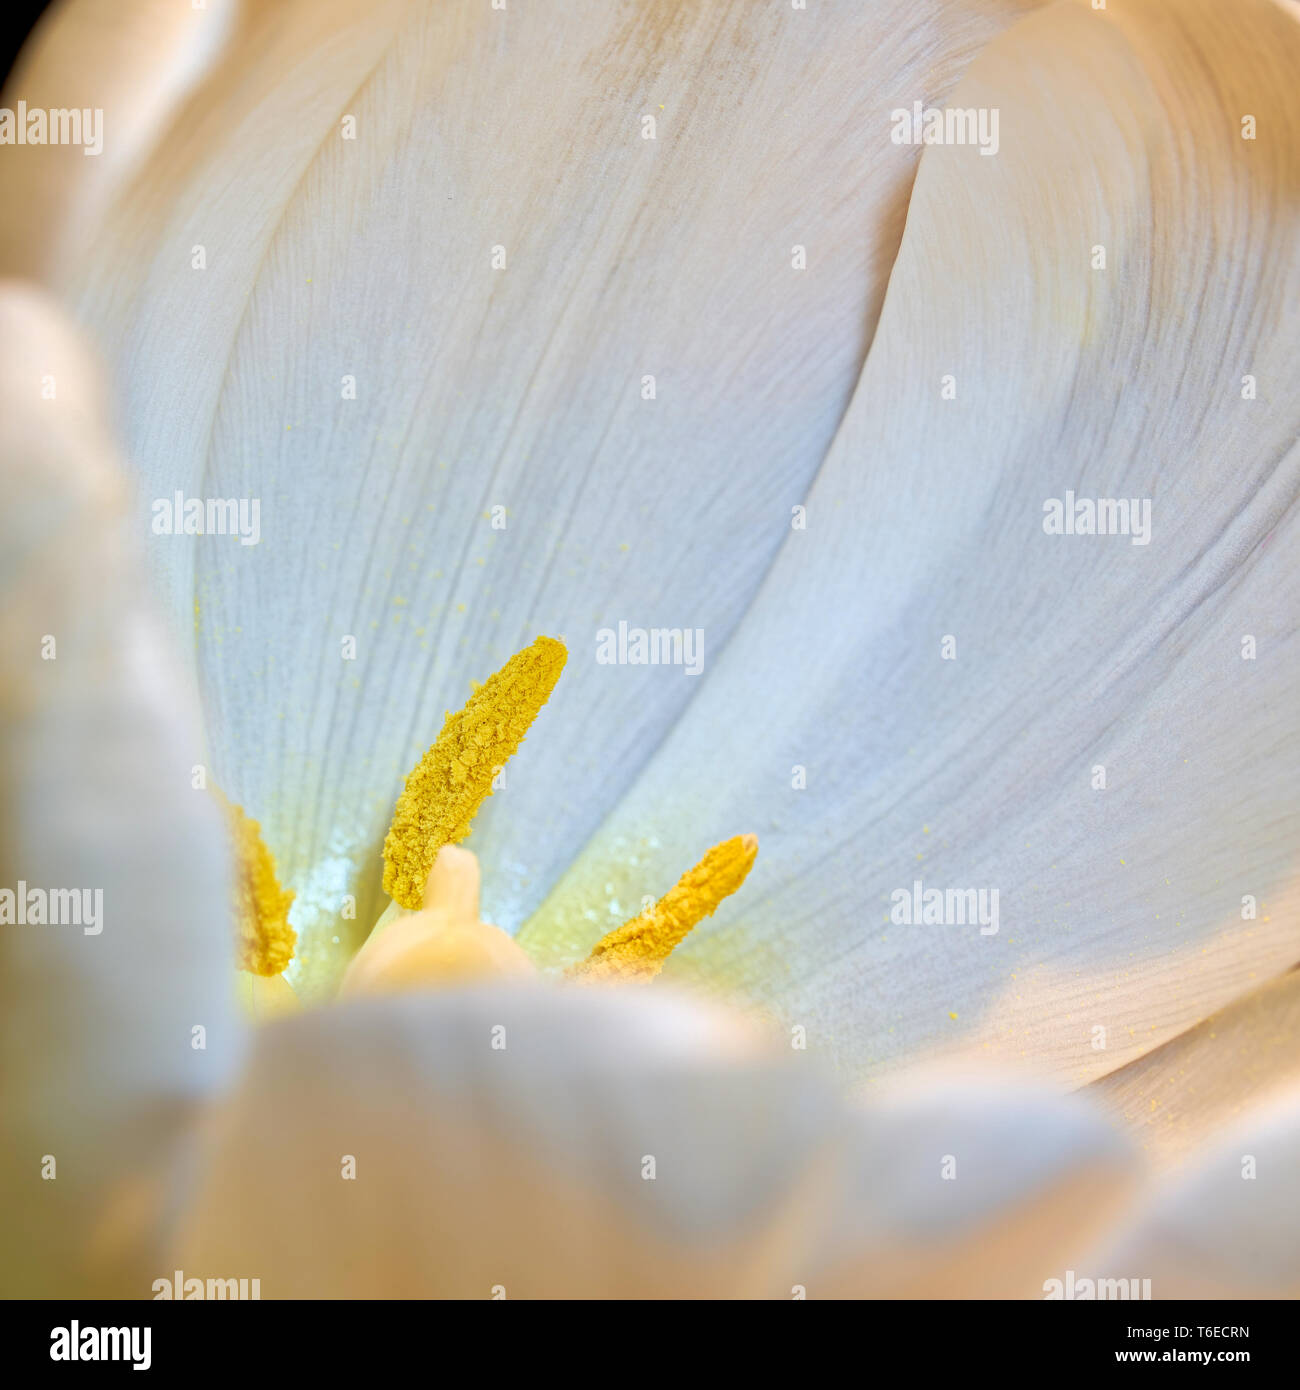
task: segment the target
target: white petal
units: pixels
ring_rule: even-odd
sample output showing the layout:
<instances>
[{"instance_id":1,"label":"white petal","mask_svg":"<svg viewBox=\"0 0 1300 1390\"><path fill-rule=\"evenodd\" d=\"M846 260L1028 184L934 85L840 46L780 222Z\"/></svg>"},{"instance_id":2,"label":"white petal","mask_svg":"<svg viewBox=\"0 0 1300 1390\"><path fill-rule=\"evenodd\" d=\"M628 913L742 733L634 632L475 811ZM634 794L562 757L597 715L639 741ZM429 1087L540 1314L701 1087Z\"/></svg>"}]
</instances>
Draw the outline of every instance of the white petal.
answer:
<instances>
[{"instance_id":1,"label":"white petal","mask_svg":"<svg viewBox=\"0 0 1300 1390\"><path fill-rule=\"evenodd\" d=\"M1123 1236L1098 1250L1080 1270L1102 1276L1150 1279L1154 1299L1300 1297L1300 1088L1292 1087L1289 1092L1258 1108L1191 1169L1155 1183L1146 1206Z\"/></svg>"},{"instance_id":2,"label":"white petal","mask_svg":"<svg viewBox=\"0 0 1300 1390\"><path fill-rule=\"evenodd\" d=\"M858 1113L842 1192L832 1211L830 1228L815 1257L821 1271L810 1280L810 1297L1041 1297L1043 1285L1104 1230L1129 1199L1137 1172L1128 1147L1109 1129L1098 1107L1059 1097L1019 1075L955 1074L915 1077L908 1085L886 1088Z\"/></svg>"},{"instance_id":3,"label":"white petal","mask_svg":"<svg viewBox=\"0 0 1300 1390\"><path fill-rule=\"evenodd\" d=\"M848 1113L806 1055L767 1056L733 1024L661 989L553 989L532 985L336 1004L261 1031L247 1077L214 1128L177 1262L187 1274L260 1277L262 1297L491 1296L500 1287L507 1297L795 1296L896 1287L944 1288L947 1255L974 1238L991 1241L1028 1201L1040 1214L1038 1234L1017 1266L1037 1278L1041 1257L1089 1222L1077 1205L1042 1201L1123 1184L1119 1148L1106 1124L1022 1093L969 1086L962 1107L946 1096L864 1116ZM964 1291L1024 1285L997 1261ZM941 1161L952 1145L960 1156L957 1182L941 1181Z\"/></svg>"},{"instance_id":4,"label":"white petal","mask_svg":"<svg viewBox=\"0 0 1300 1390\"><path fill-rule=\"evenodd\" d=\"M1111 1106L1152 1162L1164 1165L1179 1163L1216 1138L1226 1126L1300 1080L1300 972L1292 971L1241 998L1180 1036L1090 1086L1095 1098Z\"/></svg>"},{"instance_id":5,"label":"white petal","mask_svg":"<svg viewBox=\"0 0 1300 1390\"><path fill-rule=\"evenodd\" d=\"M927 149L877 334L856 397L808 500L808 530L792 532L759 597L666 746L520 939L556 962L576 957L642 893L660 893L708 842L745 830L760 836L759 859L744 889L675 955L668 972L748 997L808 1030L810 1043L858 1075L957 1045L985 1058L1035 1056L1060 1080L1080 1084L1156 1046L1297 960L1296 797L1300 758L1293 694L1300 680L1297 448L1300 367L1289 306L1300 300L1293 192L1300 127L1300 26L1269 3L1234 7L1052 7L1025 20L981 53L950 103L1000 111L1000 151L987 159L970 145ZM1151 541L1045 534L1043 503L1075 495L1154 499ZM893 894L924 886L998 890L999 927L894 925ZM1258 143L1240 139L1240 113L1257 115ZM1095 244L1107 246L1108 270L1091 268ZM1243 375L1257 377L1257 400L1241 398ZM1256 920L1243 920L1246 894L1261 904Z\"/></svg>"},{"instance_id":6,"label":"white petal","mask_svg":"<svg viewBox=\"0 0 1300 1390\"><path fill-rule=\"evenodd\" d=\"M67 126L81 144L13 145L6 149L4 171L5 198L0 204L0 264L6 272L61 282L87 245L109 201L120 193L186 97L215 64L234 27L235 0L210 0L202 6L177 4L174 0L68 0L49 8L19 58L4 91L4 107L15 112L21 100L29 111L74 110L80 124Z\"/></svg>"},{"instance_id":7,"label":"white petal","mask_svg":"<svg viewBox=\"0 0 1300 1390\"><path fill-rule=\"evenodd\" d=\"M492 919L515 929L620 795L698 687L678 669L611 669L595 663L596 632L619 623L703 627L717 652L749 602L832 436L855 382L886 283L918 150L888 142L891 108L946 93L971 53L1021 8L934 4L900 24L898 6L818 5L815 13L746 5L491 7L461 0L395 7L388 27L351 7L297 6L208 98L89 261L79 302L118 357L131 444L150 496L246 497L261 503L261 544L157 538L153 551L187 629L197 604L197 652L220 779L260 820L298 898L295 920L304 944L294 983L310 990L331 980L376 912L378 848L402 778L470 687L540 631L569 638L575 657L549 709L509 772L509 808L490 806L476 829ZM339 919L345 893L359 896L356 921ZM806 247L808 270L793 269L793 247ZM193 247L205 248L206 270L191 269Z\"/></svg>"},{"instance_id":8,"label":"white petal","mask_svg":"<svg viewBox=\"0 0 1300 1390\"><path fill-rule=\"evenodd\" d=\"M0 1014L0 1053L6 1078L2 1169L11 1226L6 1238L5 1279L24 1294L84 1292L91 1277L116 1278L124 1250L101 1251L110 1267L93 1272L89 1248L108 1204L127 1186L148 1188L193 1104L238 1061L226 866L210 798L191 789L192 766L200 760L190 703L164 649L124 527L125 495L94 367L63 318L38 293L8 284L0 294L0 463L5 501L0 517L4 593L0 611L0 890L90 890L80 925L4 925L0 932L5 1005ZM138 1242L149 1233L137 1224L129 1233Z\"/></svg>"}]
</instances>

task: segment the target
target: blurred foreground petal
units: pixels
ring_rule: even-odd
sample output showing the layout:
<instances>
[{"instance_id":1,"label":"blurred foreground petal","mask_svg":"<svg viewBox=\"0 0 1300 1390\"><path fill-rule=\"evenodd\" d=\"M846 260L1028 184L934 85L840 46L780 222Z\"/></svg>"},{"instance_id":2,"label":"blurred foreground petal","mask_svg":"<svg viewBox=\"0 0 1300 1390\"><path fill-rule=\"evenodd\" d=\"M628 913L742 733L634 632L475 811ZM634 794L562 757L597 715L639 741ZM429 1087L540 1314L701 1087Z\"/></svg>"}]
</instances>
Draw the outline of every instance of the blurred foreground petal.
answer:
<instances>
[{"instance_id":1,"label":"blurred foreground petal","mask_svg":"<svg viewBox=\"0 0 1300 1390\"><path fill-rule=\"evenodd\" d=\"M826 1245L817 1252L823 1268L808 1296L971 1298L1041 1297L1042 1284L1107 1227L1130 1198L1137 1171L1130 1149L1109 1129L1099 1109L1076 1098L1063 1098L1017 1076L956 1075L921 1078L886 1090L861 1112L842 1196L834 1211Z\"/></svg>"},{"instance_id":2,"label":"blurred foreground petal","mask_svg":"<svg viewBox=\"0 0 1300 1390\"><path fill-rule=\"evenodd\" d=\"M9 283L0 289L0 598L0 890L48 895L72 889L82 910L81 926L61 907L64 925L6 923L0 929L0 1061L5 1077L0 1165L5 1204L4 1285L27 1296L120 1288L119 1249L106 1270L91 1270L89 1249L107 1205L124 1182L158 1198L152 1181L195 1103L237 1059L227 881L220 826L209 798L192 788L192 768L202 760L190 703L162 642L136 563L122 482L94 366L59 313L37 291Z\"/></svg>"},{"instance_id":3,"label":"blurred foreground petal","mask_svg":"<svg viewBox=\"0 0 1300 1390\"><path fill-rule=\"evenodd\" d=\"M1150 1278L1153 1298L1300 1298L1300 1087L1293 1086L1287 1093L1256 1109L1194 1166L1154 1183L1146 1208L1123 1237L1101 1249L1084 1269L1111 1277Z\"/></svg>"},{"instance_id":4,"label":"blurred foreground petal","mask_svg":"<svg viewBox=\"0 0 1300 1390\"><path fill-rule=\"evenodd\" d=\"M178 1262L200 1277L260 1277L263 1297L616 1297L789 1297L912 1291L975 1294L1033 1289L1041 1265L1092 1228L1125 1182L1124 1152L1107 1126L1080 1106L987 1085L860 1113L846 1108L805 1054L766 1055L735 1023L661 989L546 988L533 985L344 1002L262 1031L248 1075L214 1127ZM945 1155L956 1153L957 1181L944 1178ZM992 1251L982 1268L973 1255L981 1242Z\"/></svg>"},{"instance_id":5,"label":"blurred foreground petal","mask_svg":"<svg viewBox=\"0 0 1300 1390\"><path fill-rule=\"evenodd\" d=\"M170 0L66 0L49 6L4 87L3 104L12 111L25 101L28 111L76 110L81 144L14 145L4 149L4 198L0 200L0 272L62 283L83 251L107 206L119 195L186 97L213 66L232 33L237 0L207 0L202 6Z\"/></svg>"}]
</instances>

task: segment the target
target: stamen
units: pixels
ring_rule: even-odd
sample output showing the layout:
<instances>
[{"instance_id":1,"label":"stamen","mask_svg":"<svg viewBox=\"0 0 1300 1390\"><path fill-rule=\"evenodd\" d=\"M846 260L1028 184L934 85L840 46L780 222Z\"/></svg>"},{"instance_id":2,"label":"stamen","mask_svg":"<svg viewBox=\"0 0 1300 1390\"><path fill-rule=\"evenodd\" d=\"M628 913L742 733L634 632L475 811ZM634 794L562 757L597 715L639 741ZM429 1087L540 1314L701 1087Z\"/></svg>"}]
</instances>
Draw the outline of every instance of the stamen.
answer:
<instances>
[{"instance_id":1,"label":"stamen","mask_svg":"<svg viewBox=\"0 0 1300 1390\"><path fill-rule=\"evenodd\" d=\"M438 739L408 776L385 841L383 888L402 907L415 912L423 906L424 889L439 850L445 845L459 843L470 834L470 824L484 799L491 795L493 778L518 747L555 685L567 659L567 648L559 641L540 635L530 646L517 653L481 686L459 712L448 712Z\"/></svg>"},{"instance_id":2,"label":"stamen","mask_svg":"<svg viewBox=\"0 0 1300 1390\"><path fill-rule=\"evenodd\" d=\"M599 940L587 959L569 968L567 976L585 980L652 980L660 971L667 957L701 919L712 914L724 899L741 887L756 858L758 843L755 835L742 835L728 840L712 848L658 903Z\"/></svg>"},{"instance_id":3,"label":"stamen","mask_svg":"<svg viewBox=\"0 0 1300 1390\"><path fill-rule=\"evenodd\" d=\"M246 816L242 808L220 799L224 805L229 824L236 869L233 896L233 907L239 936L237 943L240 969L261 976L278 976L293 959L296 934L288 923L288 913L294 898L294 892L280 888L273 857L263 841L258 822Z\"/></svg>"}]
</instances>

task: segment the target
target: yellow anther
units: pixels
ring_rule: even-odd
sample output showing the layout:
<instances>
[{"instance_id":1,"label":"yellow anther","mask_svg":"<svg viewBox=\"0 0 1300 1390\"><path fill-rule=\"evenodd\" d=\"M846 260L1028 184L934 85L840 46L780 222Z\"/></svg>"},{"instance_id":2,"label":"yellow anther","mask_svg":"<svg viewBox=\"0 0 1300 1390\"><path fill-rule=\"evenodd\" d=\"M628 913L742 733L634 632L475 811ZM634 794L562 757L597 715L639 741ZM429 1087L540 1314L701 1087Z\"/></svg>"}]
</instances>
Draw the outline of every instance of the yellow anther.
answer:
<instances>
[{"instance_id":1,"label":"yellow anther","mask_svg":"<svg viewBox=\"0 0 1300 1390\"><path fill-rule=\"evenodd\" d=\"M493 778L516 750L553 689L568 657L564 643L541 635L477 689L461 711L447 714L440 736L407 778L385 841L383 888L401 906L415 912L423 906L424 889L440 848L463 841L482 802L491 794Z\"/></svg>"},{"instance_id":2,"label":"yellow anther","mask_svg":"<svg viewBox=\"0 0 1300 1390\"><path fill-rule=\"evenodd\" d=\"M669 954L701 919L712 914L722 901L741 886L753 865L759 846L755 835L736 836L716 846L655 905L599 940L587 959L569 968L567 975L586 981L649 980L658 974Z\"/></svg>"},{"instance_id":3,"label":"yellow anther","mask_svg":"<svg viewBox=\"0 0 1300 1390\"><path fill-rule=\"evenodd\" d=\"M273 858L262 839L259 824L247 816L242 809L221 799L227 814L235 863L233 905L238 934L238 968L260 976L278 976L293 959L296 934L287 921L294 894L280 887Z\"/></svg>"}]
</instances>

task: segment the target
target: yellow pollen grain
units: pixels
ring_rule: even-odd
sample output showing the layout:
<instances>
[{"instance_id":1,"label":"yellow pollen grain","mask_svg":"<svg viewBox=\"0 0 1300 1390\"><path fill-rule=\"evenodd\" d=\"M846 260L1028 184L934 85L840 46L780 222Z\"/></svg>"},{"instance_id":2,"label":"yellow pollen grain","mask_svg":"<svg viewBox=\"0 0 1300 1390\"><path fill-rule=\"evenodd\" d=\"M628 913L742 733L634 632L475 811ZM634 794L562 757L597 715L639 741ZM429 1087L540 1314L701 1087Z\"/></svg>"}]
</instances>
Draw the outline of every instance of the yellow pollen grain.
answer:
<instances>
[{"instance_id":1,"label":"yellow pollen grain","mask_svg":"<svg viewBox=\"0 0 1300 1390\"><path fill-rule=\"evenodd\" d=\"M288 913L294 898L293 892L280 888L273 857L262 839L258 822L248 817L241 807L225 803L235 862L233 905L238 934L237 944L239 968L252 974L269 977L279 975L293 959L296 935L288 922Z\"/></svg>"},{"instance_id":2,"label":"yellow pollen grain","mask_svg":"<svg viewBox=\"0 0 1300 1390\"><path fill-rule=\"evenodd\" d=\"M657 976L669 954L703 918L712 914L724 899L741 887L755 860L759 844L754 834L733 837L711 849L661 900L635 918L600 939L587 959L572 966L566 973L569 977L586 981L647 981Z\"/></svg>"},{"instance_id":3,"label":"yellow pollen grain","mask_svg":"<svg viewBox=\"0 0 1300 1390\"><path fill-rule=\"evenodd\" d=\"M402 907L415 912L422 908L425 887L436 856L443 845L459 843L468 836L472 819L491 792L494 777L518 748L538 712L548 700L567 660L567 648L557 640L542 636L517 654L475 691L461 711L447 713L440 736L408 776L384 844L383 889Z\"/></svg>"}]
</instances>

